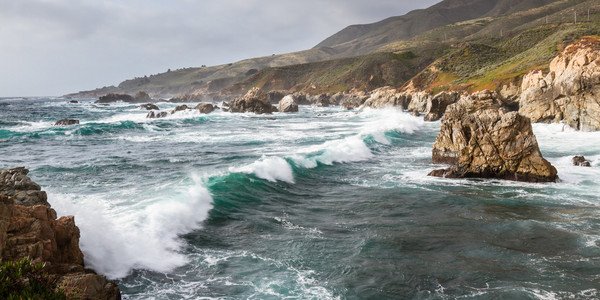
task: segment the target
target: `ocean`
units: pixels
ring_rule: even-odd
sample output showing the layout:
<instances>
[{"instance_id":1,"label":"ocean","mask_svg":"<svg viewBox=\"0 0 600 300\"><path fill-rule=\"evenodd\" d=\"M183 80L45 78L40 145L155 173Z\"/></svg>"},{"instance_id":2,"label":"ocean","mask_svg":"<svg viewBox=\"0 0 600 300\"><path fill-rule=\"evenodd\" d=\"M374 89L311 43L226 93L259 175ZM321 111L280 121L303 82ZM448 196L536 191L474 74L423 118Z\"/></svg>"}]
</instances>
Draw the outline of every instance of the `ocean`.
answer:
<instances>
[{"instance_id":1,"label":"ocean","mask_svg":"<svg viewBox=\"0 0 600 300\"><path fill-rule=\"evenodd\" d=\"M0 99L0 169L24 166L30 169L29 177L42 186L58 215L74 215L81 232L80 244L87 266L118 282L124 299L600 299L600 132L578 132L558 124L533 124L542 154L558 169L560 182L542 184L483 179L448 179L428 177L430 171L444 166L431 164L431 148L441 125L396 109L348 111L336 106L325 108L301 106L298 113L253 114L178 112L164 119L145 119L148 112L128 103L94 104L92 99L79 99L79 104L56 98ZM593 163L591 168L571 166L571 157L582 154ZM80 119L80 125L53 126L55 121L65 118ZM157 103L162 110L174 109L175 103Z\"/></svg>"}]
</instances>

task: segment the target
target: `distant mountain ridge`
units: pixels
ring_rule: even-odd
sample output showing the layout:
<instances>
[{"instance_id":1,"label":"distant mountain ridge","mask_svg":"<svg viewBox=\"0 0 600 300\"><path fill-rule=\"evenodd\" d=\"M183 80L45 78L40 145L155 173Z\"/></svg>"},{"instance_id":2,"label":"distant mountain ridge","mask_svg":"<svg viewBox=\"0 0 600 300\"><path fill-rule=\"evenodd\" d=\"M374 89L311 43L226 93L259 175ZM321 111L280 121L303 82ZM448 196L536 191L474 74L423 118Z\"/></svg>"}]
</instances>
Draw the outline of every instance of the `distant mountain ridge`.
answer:
<instances>
[{"instance_id":1,"label":"distant mountain ridge","mask_svg":"<svg viewBox=\"0 0 600 300\"><path fill-rule=\"evenodd\" d=\"M369 53L388 43L399 40L405 40L432 29L442 26L463 21L485 17L493 17L516 12L546 5L558 0L445 0L428 8L412 11L403 16L391 17L375 23L360 25L351 25L321 42L313 48L316 49L325 47L334 48L337 57L350 56Z\"/></svg>"}]
</instances>

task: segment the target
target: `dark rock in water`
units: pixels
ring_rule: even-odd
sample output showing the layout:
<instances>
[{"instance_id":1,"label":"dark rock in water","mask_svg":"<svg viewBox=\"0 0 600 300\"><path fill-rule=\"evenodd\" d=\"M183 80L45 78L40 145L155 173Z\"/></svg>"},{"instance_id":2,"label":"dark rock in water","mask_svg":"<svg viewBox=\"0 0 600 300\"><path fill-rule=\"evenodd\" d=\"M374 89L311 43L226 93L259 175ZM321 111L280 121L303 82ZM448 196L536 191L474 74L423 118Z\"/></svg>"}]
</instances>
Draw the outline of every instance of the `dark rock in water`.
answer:
<instances>
[{"instance_id":1,"label":"dark rock in water","mask_svg":"<svg viewBox=\"0 0 600 300\"><path fill-rule=\"evenodd\" d=\"M152 100L150 96L145 92L141 91L138 91L134 97L134 101L137 102L151 102Z\"/></svg>"},{"instance_id":2,"label":"dark rock in water","mask_svg":"<svg viewBox=\"0 0 600 300\"><path fill-rule=\"evenodd\" d=\"M132 95L123 94L109 93L109 94L99 97L99 99L95 102L98 103L109 103L119 101L127 102L131 103L135 101L134 97L130 96Z\"/></svg>"},{"instance_id":3,"label":"dark rock in water","mask_svg":"<svg viewBox=\"0 0 600 300\"><path fill-rule=\"evenodd\" d=\"M74 125L79 124L79 120L75 119L63 119L58 121L53 125L57 126L61 126Z\"/></svg>"},{"instance_id":4,"label":"dark rock in water","mask_svg":"<svg viewBox=\"0 0 600 300\"><path fill-rule=\"evenodd\" d=\"M273 106L271 105L269 100L264 92L256 87L247 92L245 96L232 100L229 104L229 112L253 112L257 114L269 114L273 112Z\"/></svg>"},{"instance_id":5,"label":"dark rock in water","mask_svg":"<svg viewBox=\"0 0 600 300\"><path fill-rule=\"evenodd\" d=\"M278 107L278 111L281 112L298 112L298 104L296 103L291 95L288 95L279 101Z\"/></svg>"},{"instance_id":6,"label":"dark rock in water","mask_svg":"<svg viewBox=\"0 0 600 300\"><path fill-rule=\"evenodd\" d=\"M168 114L169 113L162 111L164 112L156 112L152 111L148 113L146 117L147 118L153 119L154 118L163 118L167 116Z\"/></svg>"},{"instance_id":7,"label":"dark rock in water","mask_svg":"<svg viewBox=\"0 0 600 300\"><path fill-rule=\"evenodd\" d=\"M180 105L176 107L171 112L171 114L173 114L179 111L183 111L188 109L189 108L188 106L184 104L185 105Z\"/></svg>"},{"instance_id":8,"label":"dark rock in water","mask_svg":"<svg viewBox=\"0 0 600 300\"><path fill-rule=\"evenodd\" d=\"M318 107L329 107L330 101L329 103L330 96L327 94L321 94L311 99L312 105Z\"/></svg>"},{"instance_id":9,"label":"dark rock in water","mask_svg":"<svg viewBox=\"0 0 600 300\"><path fill-rule=\"evenodd\" d=\"M299 105L310 105L311 103L309 100L309 96L308 98L306 94L299 92L295 92L297 93L293 93L292 96L295 102Z\"/></svg>"},{"instance_id":10,"label":"dark rock in water","mask_svg":"<svg viewBox=\"0 0 600 300\"><path fill-rule=\"evenodd\" d=\"M419 111L415 109L416 110L412 110L412 115L418 117L420 116L420 112Z\"/></svg>"},{"instance_id":11,"label":"dark rock in water","mask_svg":"<svg viewBox=\"0 0 600 300\"><path fill-rule=\"evenodd\" d=\"M211 104L207 103L199 103L194 109L198 110L202 113L204 114L208 114L214 111L216 107Z\"/></svg>"},{"instance_id":12,"label":"dark rock in water","mask_svg":"<svg viewBox=\"0 0 600 300\"><path fill-rule=\"evenodd\" d=\"M50 205L47 201L47 197L46 192L41 191L41 187L30 179L27 175L29 170L23 167L16 168L5 170L0 170L0 194L6 195L14 198L16 204L28 206L39 205L44 205L49 207Z\"/></svg>"},{"instance_id":13,"label":"dark rock in water","mask_svg":"<svg viewBox=\"0 0 600 300\"><path fill-rule=\"evenodd\" d=\"M587 160L586 160L584 156L576 156L572 158L572 162L574 166L589 167L591 167L591 162Z\"/></svg>"},{"instance_id":14,"label":"dark rock in water","mask_svg":"<svg viewBox=\"0 0 600 300\"><path fill-rule=\"evenodd\" d=\"M155 106L157 105L150 103L146 103L148 104L143 104L139 106L140 108L148 110L159 110L158 106Z\"/></svg>"},{"instance_id":15,"label":"dark rock in water","mask_svg":"<svg viewBox=\"0 0 600 300\"><path fill-rule=\"evenodd\" d=\"M362 105L366 102L369 97L363 94L337 94L333 96L337 99L339 98L339 102L342 107L343 108L349 110L356 108Z\"/></svg>"},{"instance_id":16,"label":"dark rock in water","mask_svg":"<svg viewBox=\"0 0 600 300\"><path fill-rule=\"evenodd\" d=\"M71 100L71 101L68 102L74 104L80 103L79 102L75 100Z\"/></svg>"},{"instance_id":17,"label":"dark rock in water","mask_svg":"<svg viewBox=\"0 0 600 300\"><path fill-rule=\"evenodd\" d=\"M177 103L186 102L198 102L203 100L203 97L200 95L189 94L185 94L180 96L174 97L169 100L169 102Z\"/></svg>"},{"instance_id":18,"label":"dark rock in water","mask_svg":"<svg viewBox=\"0 0 600 300\"><path fill-rule=\"evenodd\" d=\"M449 106L443 116L440 131L432 150L432 159L434 163L441 163L454 164L450 168L443 170L435 170L429 175L451 178L464 178L468 177L493 178L533 182L554 182L558 179L556 168L543 158L539 149L529 118L524 117L515 112L510 112L499 104L489 91L484 91L463 97L456 103Z\"/></svg>"}]
</instances>

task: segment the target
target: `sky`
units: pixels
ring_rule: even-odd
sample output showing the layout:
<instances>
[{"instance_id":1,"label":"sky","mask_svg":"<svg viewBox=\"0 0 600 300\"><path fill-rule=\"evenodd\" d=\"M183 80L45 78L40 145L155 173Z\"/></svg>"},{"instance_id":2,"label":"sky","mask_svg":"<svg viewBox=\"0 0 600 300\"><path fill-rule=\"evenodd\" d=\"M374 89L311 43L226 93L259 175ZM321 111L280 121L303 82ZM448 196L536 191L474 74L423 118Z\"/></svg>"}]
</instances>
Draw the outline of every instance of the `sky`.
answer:
<instances>
[{"instance_id":1,"label":"sky","mask_svg":"<svg viewBox=\"0 0 600 300\"><path fill-rule=\"evenodd\" d=\"M217 65L233 62L248 58L292 52L312 48L321 41L349 25L371 23L393 16L402 15L412 10L433 5L437 0L193 0L0 0L0 97L27 96L55 96L117 84L124 80L164 72L168 69Z\"/></svg>"}]
</instances>

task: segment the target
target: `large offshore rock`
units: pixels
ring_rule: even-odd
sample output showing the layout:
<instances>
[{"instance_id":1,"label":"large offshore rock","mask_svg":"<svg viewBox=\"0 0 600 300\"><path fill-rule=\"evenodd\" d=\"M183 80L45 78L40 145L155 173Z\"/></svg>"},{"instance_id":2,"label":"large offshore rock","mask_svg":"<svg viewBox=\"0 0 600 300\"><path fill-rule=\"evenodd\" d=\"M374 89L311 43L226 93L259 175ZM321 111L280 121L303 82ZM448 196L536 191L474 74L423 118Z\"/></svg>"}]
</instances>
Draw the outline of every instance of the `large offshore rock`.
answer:
<instances>
[{"instance_id":1,"label":"large offshore rock","mask_svg":"<svg viewBox=\"0 0 600 300\"><path fill-rule=\"evenodd\" d=\"M287 95L280 100L278 104L278 111L281 112L298 112L298 109L299 111L298 105L294 99L291 95Z\"/></svg>"},{"instance_id":2,"label":"large offshore rock","mask_svg":"<svg viewBox=\"0 0 600 300\"><path fill-rule=\"evenodd\" d=\"M204 114L208 114L212 112L216 109L216 107L209 103L200 103L193 108L199 111Z\"/></svg>"},{"instance_id":3,"label":"large offshore rock","mask_svg":"<svg viewBox=\"0 0 600 300\"><path fill-rule=\"evenodd\" d=\"M264 113L269 114L273 112L273 108L268 98L264 92L260 89L255 87L248 91L245 96L235 99L229 102L229 112L253 112L257 114L262 114Z\"/></svg>"},{"instance_id":4,"label":"large offshore rock","mask_svg":"<svg viewBox=\"0 0 600 300\"><path fill-rule=\"evenodd\" d=\"M563 122L576 129L590 131L600 130L600 40L595 37L585 37L566 47L563 52L553 59L549 67L549 73L545 75L541 70L534 70L524 76L521 88L522 92L519 101L520 106L519 113L529 118L534 122Z\"/></svg>"},{"instance_id":5,"label":"large offshore rock","mask_svg":"<svg viewBox=\"0 0 600 300\"><path fill-rule=\"evenodd\" d=\"M468 96L463 96L457 103L450 105L442 119L441 127L432 151L432 159L434 163L440 163L453 164L447 169L434 171L429 175L452 178L476 177L487 178L496 178L520 181L539 182L553 182L557 180L557 170L546 160L542 156L532 129L530 120L501 106L497 94L488 91L484 91Z\"/></svg>"}]
</instances>

